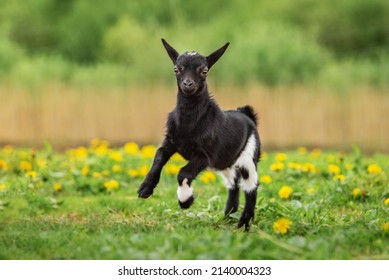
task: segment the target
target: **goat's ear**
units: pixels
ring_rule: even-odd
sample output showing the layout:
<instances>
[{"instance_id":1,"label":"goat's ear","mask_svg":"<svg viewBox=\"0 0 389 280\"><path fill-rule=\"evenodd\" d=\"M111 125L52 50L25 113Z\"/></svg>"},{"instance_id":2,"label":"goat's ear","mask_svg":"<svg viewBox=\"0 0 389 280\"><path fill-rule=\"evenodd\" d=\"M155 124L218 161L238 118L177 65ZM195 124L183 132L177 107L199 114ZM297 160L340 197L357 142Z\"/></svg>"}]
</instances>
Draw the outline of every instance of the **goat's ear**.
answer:
<instances>
[{"instance_id":1,"label":"goat's ear","mask_svg":"<svg viewBox=\"0 0 389 280\"><path fill-rule=\"evenodd\" d=\"M161 39L164 46L167 52L173 63L174 64L175 64L177 59L179 55L177 51L171 46L162 38L163 39Z\"/></svg>"},{"instance_id":2,"label":"goat's ear","mask_svg":"<svg viewBox=\"0 0 389 280\"><path fill-rule=\"evenodd\" d=\"M218 49L208 56L207 57L208 68L210 69L219 59L222 56L229 45L229 42L222 47Z\"/></svg>"}]
</instances>

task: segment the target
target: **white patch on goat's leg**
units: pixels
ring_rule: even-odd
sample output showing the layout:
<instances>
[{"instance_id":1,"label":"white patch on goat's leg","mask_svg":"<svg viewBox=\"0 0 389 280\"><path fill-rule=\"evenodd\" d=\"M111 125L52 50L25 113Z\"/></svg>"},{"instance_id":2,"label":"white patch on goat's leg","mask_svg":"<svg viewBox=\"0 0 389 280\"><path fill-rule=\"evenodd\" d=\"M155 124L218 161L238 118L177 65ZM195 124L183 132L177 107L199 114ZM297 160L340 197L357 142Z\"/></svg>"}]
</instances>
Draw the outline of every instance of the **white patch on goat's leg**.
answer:
<instances>
[{"instance_id":1,"label":"white patch on goat's leg","mask_svg":"<svg viewBox=\"0 0 389 280\"><path fill-rule=\"evenodd\" d=\"M247 170L248 176L247 178L243 178L241 182L241 185L244 192L250 192L255 190L258 186L258 177L255 166L254 162L251 159L251 163L248 164L248 165L241 167Z\"/></svg>"},{"instance_id":2,"label":"white patch on goat's leg","mask_svg":"<svg viewBox=\"0 0 389 280\"><path fill-rule=\"evenodd\" d=\"M181 186L178 187L177 192L178 200L183 203L187 201L187 200L193 196L193 188L188 184L188 180L189 179L185 178L182 183Z\"/></svg>"},{"instance_id":3,"label":"white patch on goat's leg","mask_svg":"<svg viewBox=\"0 0 389 280\"><path fill-rule=\"evenodd\" d=\"M244 149L236 161L234 165L244 170L248 173L243 176L241 184L244 191L246 192L250 192L256 189L258 185L258 179L256 167L254 161L253 162L254 153L258 145L258 144L253 133L249 138Z\"/></svg>"}]
</instances>

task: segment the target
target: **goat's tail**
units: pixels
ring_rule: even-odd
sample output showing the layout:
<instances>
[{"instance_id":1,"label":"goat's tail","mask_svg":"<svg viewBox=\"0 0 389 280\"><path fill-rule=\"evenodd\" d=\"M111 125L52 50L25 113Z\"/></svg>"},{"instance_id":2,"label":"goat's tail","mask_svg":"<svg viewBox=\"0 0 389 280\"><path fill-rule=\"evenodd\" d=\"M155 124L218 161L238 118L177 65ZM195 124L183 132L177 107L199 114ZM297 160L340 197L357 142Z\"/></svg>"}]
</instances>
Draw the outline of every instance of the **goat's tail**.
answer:
<instances>
[{"instance_id":1,"label":"goat's tail","mask_svg":"<svg viewBox=\"0 0 389 280\"><path fill-rule=\"evenodd\" d=\"M237 108L237 110L248 116L255 124L256 125L257 125L258 119L257 114L254 110L252 106L247 105L242 107Z\"/></svg>"}]
</instances>

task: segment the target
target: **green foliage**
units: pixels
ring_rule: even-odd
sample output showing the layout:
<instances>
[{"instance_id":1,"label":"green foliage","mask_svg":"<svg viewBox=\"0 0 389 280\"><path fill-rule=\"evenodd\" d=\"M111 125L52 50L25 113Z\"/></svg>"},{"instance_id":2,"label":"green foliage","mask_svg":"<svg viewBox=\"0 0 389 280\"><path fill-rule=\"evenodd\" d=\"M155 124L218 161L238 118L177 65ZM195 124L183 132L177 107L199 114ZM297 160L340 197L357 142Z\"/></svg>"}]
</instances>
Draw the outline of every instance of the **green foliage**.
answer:
<instances>
[{"instance_id":1,"label":"green foliage","mask_svg":"<svg viewBox=\"0 0 389 280\"><path fill-rule=\"evenodd\" d=\"M235 49L231 50L234 53L227 57L225 63L232 66L235 71L228 73L221 71L220 76L225 77L228 79L234 78L230 75L236 75L241 82L257 80L269 85L301 83L308 82L317 77L328 61L329 57L325 50L312 41L307 40L301 32L288 26L277 24L269 24L260 21L254 22L244 28L250 34L256 34L249 40L244 38L244 33L241 33L233 39L236 44Z\"/></svg>"},{"instance_id":2,"label":"green foliage","mask_svg":"<svg viewBox=\"0 0 389 280\"><path fill-rule=\"evenodd\" d=\"M383 0L368 1L360 0L355 1L332 1L333 9L331 13L328 12L321 23L318 38L322 44L332 50L337 54L344 56L373 56L378 54L383 50L388 48L389 40L389 5L387 1Z\"/></svg>"},{"instance_id":3,"label":"green foliage","mask_svg":"<svg viewBox=\"0 0 389 280\"><path fill-rule=\"evenodd\" d=\"M92 5L90 1L75 1L72 10L63 20L59 22L58 30L59 30L58 42L59 46L58 49L60 53L73 60L82 63L92 63L98 61L98 55L101 50L103 36L106 28L115 21L118 12L118 8L115 8L116 3L104 1L94 1Z\"/></svg>"},{"instance_id":4,"label":"green foliage","mask_svg":"<svg viewBox=\"0 0 389 280\"><path fill-rule=\"evenodd\" d=\"M15 64L17 64L23 55L23 51L16 45L8 40L0 37L0 74L2 74L6 73L12 69Z\"/></svg>"},{"instance_id":5,"label":"green foliage","mask_svg":"<svg viewBox=\"0 0 389 280\"><path fill-rule=\"evenodd\" d=\"M28 54L28 60L41 55L47 62L52 55L54 61L60 57L73 65L74 72L69 74L76 80L80 80L76 75L93 75L86 79L93 82L95 71L90 71L96 64L99 71L107 64L107 72L117 66L117 72L126 67L128 77L118 84L146 83L152 80L172 81L171 72L165 71L169 65L160 44L160 38L164 37L180 51L195 49L206 55L228 40L232 43L229 51L219 63L229 67L220 66L211 77L216 81L242 84L258 82L268 85L296 84L326 81L331 82L327 73L334 73L335 68L340 69L352 61L353 71L362 74L352 82L376 86L387 85L388 79L379 74L383 64L388 64L389 4L384 0L334 0L317 2L313 0L215 1L209 1L200 5L195 1L176 0L172 1L129 1L121 0L112 2L100 0L91 2L87 0L73 1L53 1L49 0L27 1L0 1L0 34L9 43L0 43L0 55L9 52L5 49L16 44ZM346 80L334 83L350 84L348 72L338 71L336 80ZM109 75L96 82L114 85L116 80ZM12 55L1 62L3 71L9 69ZM369 65L365 72L366 60Z\"/></svg>"}]
</instances>

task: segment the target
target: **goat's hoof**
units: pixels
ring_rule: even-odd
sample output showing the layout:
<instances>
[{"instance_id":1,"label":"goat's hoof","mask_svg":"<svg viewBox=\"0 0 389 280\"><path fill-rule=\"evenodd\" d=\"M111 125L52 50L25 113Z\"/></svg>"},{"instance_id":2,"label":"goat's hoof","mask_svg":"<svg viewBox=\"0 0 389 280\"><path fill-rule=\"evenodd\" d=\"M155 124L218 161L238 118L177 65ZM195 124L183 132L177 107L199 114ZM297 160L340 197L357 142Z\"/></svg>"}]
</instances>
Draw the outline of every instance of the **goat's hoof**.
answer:
<instances>
[{"instance_id":1,"label":"goat's hoof","mask_svg":"<svg viewBox=\"0 0 389 280\"><path fill-rule=\"evenodd\" d=\"M143 198L147 198L153 194L153 189L151 189L147 187L142 184L138 190L138 197Z\"/></svg>"},{"instance_id":2,"label":"goat's hoof","mask_svg":"<svg viewBox=\"0 0 389 280\"><path fill-rule=\"evenodd\" d=\"M245 230L243 231L247 232L249 229L249 222L247 222L239 221L237 225L237 227L238 229L242 227L243 225L245 226Z\"/></svg>"},{"instance_id":3,"label":"goat's hoof","mask_svg":"<svg viewBox=\"0 0 389 280\"><path fill-rule=\"evenodd\" d=\"M250 226L249 225L250 220L253 218L253 215L245 214L243 213L237 225L237 228L241 228L244 224L245 228L246 233L248 231Z\"/></svg>"},{"instance_id":4,"label":"goat's hoof","mask_svg":"<svg viewBox=\"0 0 389 280\"><path fill-rule=\"evenodd\" d=\"M250 225L249 227L249 222L242 222L240 220L237 226L238 229L242 227L244 224L245 228L244 231L247 232L249 231Z\"/></svg>"},{"instance_id":5,"label":"goat's hoof","mask_svg":"<svg viewBox=\"0 0 389 280\"><path fill-rule=\"evenodd\" d=\"M193 204L194 200L194 196L191 196L189 199L184 202L182 202L178 200L179 204L182 209L187 209Z\"/></svg>"},{"instance_id":6,"label":"goat's hoof","mask_svg":"<svg viewBox=\"0 0 389 280\"><path fill-rule=\"evenodd\" d=\"M234 207L230 209L228 208L226 208L224 213L225 217L228 217L232 214L236 213L238 209L236 208L238 207Z\"/></svg>"}]
</instances>

